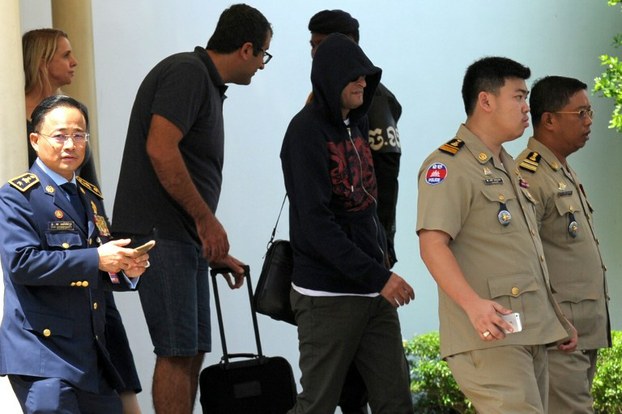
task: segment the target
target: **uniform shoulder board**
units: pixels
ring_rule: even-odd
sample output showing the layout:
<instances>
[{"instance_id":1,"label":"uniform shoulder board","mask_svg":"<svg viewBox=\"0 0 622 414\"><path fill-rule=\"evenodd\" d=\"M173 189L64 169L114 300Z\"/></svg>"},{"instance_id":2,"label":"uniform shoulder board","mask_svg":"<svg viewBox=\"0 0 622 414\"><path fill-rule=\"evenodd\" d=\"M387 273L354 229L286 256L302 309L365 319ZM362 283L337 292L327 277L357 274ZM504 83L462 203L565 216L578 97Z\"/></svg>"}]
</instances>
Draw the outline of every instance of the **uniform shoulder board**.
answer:
<instances>
[{"instance_id":1,"label":"uniform shoulder board","mask_svg":"<svg viewBox=\"0 0 622 414\"><path fill-rule=\"evenodd\" d=\"M539 163L541 159L541 155L537 152L533 151L528 154L526 158L520 162L519 167L524 170L528 171L532 173L535 173L538 167Z\"/></svg>"},{"instance_id":2,"label":"uniform shoulder board","mask_svg":"<svg viewBox=\"0 0 622 414\"><path fill-rule=\"evenodd\" d=\"M444 152L453 156L454 155L463 147L464 143L461 139L455 138L440 146L439 149L440 151Z\"/></svg>"},{"instance_id":3,"label":"uniform shoulder board","mask_svg":"<svg viewBox=\"0 0 622 414\"><path fill-rule=\"evenodd\" d=\"M103 196L99 188L95 185L78 176L77 175L76 179L80 184L83 187L87 189L93 193L98 197L103 200Z\"/></svg>"},{"instance_id":4,"label":"uniform shoulder board","mask_svg":"<svg viewBox=\"0 0 622 414\"><path fill-rule=\"evenodd\" d=\"M16 177L9 180L10 185L11 185L21 192L25 192L39 182L39 178L33 173L29 172Z\"/></svg>"}]
</instances>

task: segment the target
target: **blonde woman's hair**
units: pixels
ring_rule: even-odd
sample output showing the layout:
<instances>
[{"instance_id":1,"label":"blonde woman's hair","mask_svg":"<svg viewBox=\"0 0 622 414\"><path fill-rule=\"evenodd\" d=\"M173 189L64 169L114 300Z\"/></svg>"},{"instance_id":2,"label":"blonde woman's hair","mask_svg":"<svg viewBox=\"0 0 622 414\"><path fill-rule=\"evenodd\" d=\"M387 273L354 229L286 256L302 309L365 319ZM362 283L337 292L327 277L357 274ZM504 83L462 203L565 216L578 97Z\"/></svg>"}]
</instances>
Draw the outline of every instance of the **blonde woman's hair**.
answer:
<instances>
[{"instance_id":1,"label":"blonde woman's hair","mask_svg":"<svg viewBox=\"0 0 622 414\"><path fill-rule=\"evenodd\" d=\"M25 93L28 94L37 86L43 89L47 88L51 88L46 66L52 59L57 50L58 38L63 37L68 38L67 34L61 30L49 28L28 31L22 36L23 60L25 79ZM40 65L43 61L44 65Z\"/></svg>"}]
</instances>

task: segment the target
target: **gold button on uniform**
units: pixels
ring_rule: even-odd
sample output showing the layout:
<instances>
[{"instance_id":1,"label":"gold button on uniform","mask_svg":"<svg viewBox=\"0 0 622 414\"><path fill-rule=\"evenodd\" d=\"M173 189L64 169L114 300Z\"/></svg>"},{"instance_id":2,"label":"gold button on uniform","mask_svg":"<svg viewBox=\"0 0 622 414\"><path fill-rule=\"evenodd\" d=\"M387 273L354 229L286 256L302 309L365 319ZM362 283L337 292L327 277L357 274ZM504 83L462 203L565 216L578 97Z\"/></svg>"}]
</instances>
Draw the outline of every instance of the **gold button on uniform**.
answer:
<instances>
[{"instance_id":1,"label":"gold button on uniform","mask_svg":"<svg viewBox=\"0 0 622 414\"><path fill-rule=\"evenodd\" d=\"M83 281L82 283L82 287L86 287L85 288L89 286L89 282L87 281Z\"/></svg>"},{"instance_id":2,"label":"gold button on uniform","mask_svg":"<svg viewBox=\"0 0 622 414\"><path fill-rule=\"evenodd\" d=\"M71 282L70 286L73 287L77 286L76 285L76 282Z\"/></svg>"},{"instance_id":3,"label":"gold button on uniform","mask_svg":"<svg viewBox=\"0 0 622 414\"><path fill-rule=\"evenodd\" d=\"M67 249L71 246L66 242L64 242L63 244L62 242L62 247L65 249Z\"/></svg>"},{"instance_id":4,"label":"gold button on uniform","mask_svg":"<svg viewBox=\"0 0 622 414\"><path fill-rule=\"evenodd\" d=\"M520 289L517 287L513 287L511 290L511 294L516 297L520 293Z\"/></svg>"},{"instance_id":5,"label":"gold button on uniform","mask_svg":"<svg viewBox=\"0 0 622 414\"><path fill-rule=\"evenodd\" d=\"M43 333L44 337L48 337L51 336L51 330L47 328L43 330Z\"/></svg>"},{"instance_id":6,"label":"gold button on uniform","mask_svg":"<svg viewBox=\"0 0 622 414\"><path fill-rule=\"evenodd\" d=\"M98 304L99 303L95 302L93 304L93 309L96 310L98 309Z\"/></svg>"},{"instance_id":7,"label":"gold button on uniform","mask_svg":"<svg viewBox=\"0 0 622 414\"><path fill-rule=\"evenodd\" d=\"M81 281L77 281L76 283L75 281L76 286L81 287L82 287L82 283Z\"/></svg>"}]
</instances>

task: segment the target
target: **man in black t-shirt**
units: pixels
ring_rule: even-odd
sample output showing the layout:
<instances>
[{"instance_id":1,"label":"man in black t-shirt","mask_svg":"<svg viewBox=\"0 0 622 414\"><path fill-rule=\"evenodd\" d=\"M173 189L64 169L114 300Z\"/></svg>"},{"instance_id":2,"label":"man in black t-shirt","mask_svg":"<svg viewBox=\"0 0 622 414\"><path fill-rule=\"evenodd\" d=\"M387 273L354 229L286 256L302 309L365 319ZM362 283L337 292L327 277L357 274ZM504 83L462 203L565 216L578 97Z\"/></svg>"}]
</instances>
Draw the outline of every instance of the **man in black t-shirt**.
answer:
<instances>
[{"instance_id":1,"label":"man in black t-shirt","mask_svg":"<svg viewBox=\"0 0 622 414\"><path fill-rule=\"evenodd\" d=\"M158 241L152 255L149 282L141 285L140 294L141 302L157 357L153 381L153 402L157 413L191 413L194 402L204 353L211 350L209 303L208 265L214 267L226 266L233 270L235 279L228 284L234 289L243 284L242 263L228 254L229 244L225 230L215 215L221 188L224 140L222 106L227 83L247 85L258 69L262 69L272 56L267 52L272 36L271 25L257 9L239 3L224 11L206 48L197 47L194 51L169 56L155 66L140 85L131 114L113 213L113 231L117 234L130 235L138 242L157 237Z\"/></svg>"}]
</instances>

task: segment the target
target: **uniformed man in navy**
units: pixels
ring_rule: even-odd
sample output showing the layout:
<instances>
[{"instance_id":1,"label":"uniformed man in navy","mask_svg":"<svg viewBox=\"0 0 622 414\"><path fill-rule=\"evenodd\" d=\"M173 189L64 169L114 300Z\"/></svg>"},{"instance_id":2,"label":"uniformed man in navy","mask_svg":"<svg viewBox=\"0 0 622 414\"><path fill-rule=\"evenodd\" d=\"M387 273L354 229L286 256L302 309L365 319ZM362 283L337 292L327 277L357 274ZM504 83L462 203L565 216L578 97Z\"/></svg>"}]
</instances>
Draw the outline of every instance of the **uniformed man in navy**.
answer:
<instances>
[{"instance_id":1,"label":"uniformed man in navy","mask_svg":"<svg viewBox=\"0 0 622 414\"><path fill-rule=\"evenodd\" d=\"M44 99L34 111L32 117L35 132L30 135L31 143L39 156L29 172L11 180L0 189L0 251L5 285L3 318L0 330L0 375L7 375L24 412L103 413L122 413L121 400L114 389L121 380L111 361L106 342L106 291L135 289L138 278L149 264L148 255L127 247L131 240L111 240L101 194L97 187L76 176L75 172L83 162L89 136L87 109L79 102L69 97L58 95Z\"/></svg>"}]
</instances>

